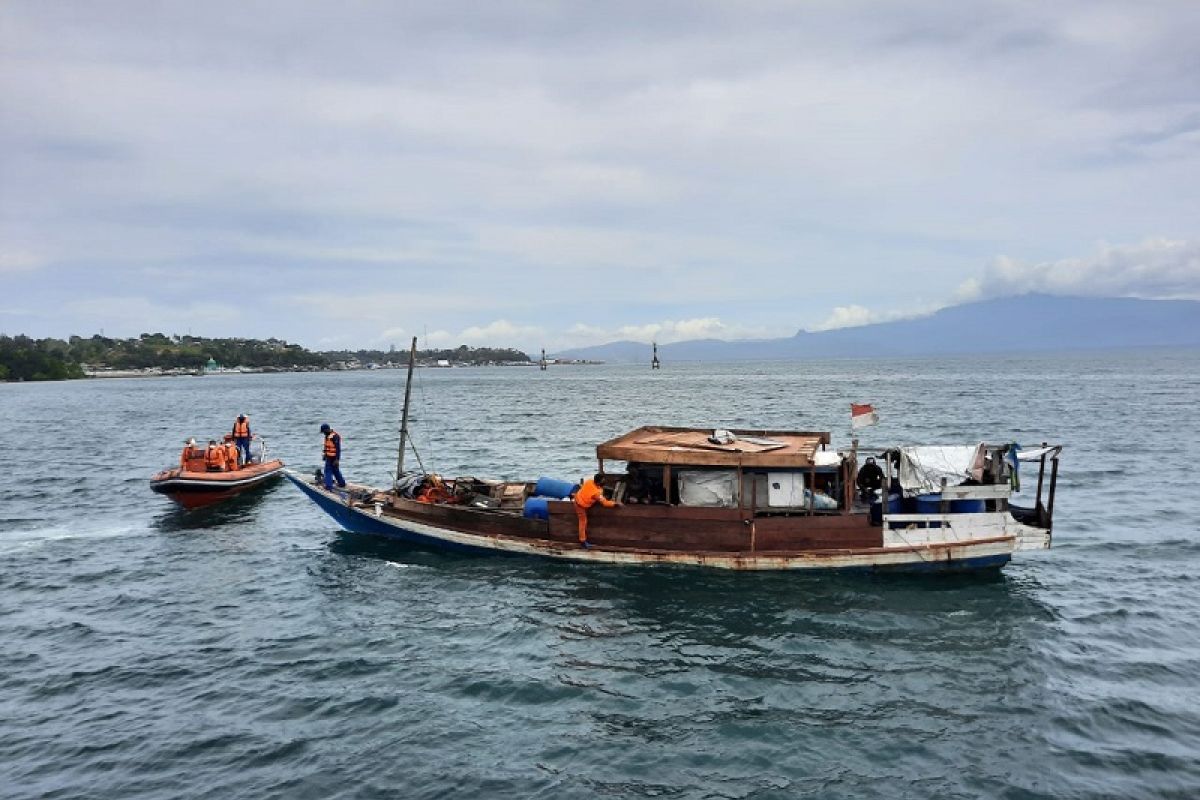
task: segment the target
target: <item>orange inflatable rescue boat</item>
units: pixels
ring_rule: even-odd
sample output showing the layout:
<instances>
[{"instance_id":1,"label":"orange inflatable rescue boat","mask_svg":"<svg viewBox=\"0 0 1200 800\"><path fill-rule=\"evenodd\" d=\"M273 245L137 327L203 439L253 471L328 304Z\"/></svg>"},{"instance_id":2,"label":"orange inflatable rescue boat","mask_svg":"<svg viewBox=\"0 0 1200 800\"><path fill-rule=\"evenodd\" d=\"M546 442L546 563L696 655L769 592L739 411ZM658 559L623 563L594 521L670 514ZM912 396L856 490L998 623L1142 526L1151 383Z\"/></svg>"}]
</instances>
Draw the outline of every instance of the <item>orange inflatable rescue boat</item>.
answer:
<instances>
[{"instance_id":1,"label":"orange inflatable rescue boat","mask_svg":"<svg viewBox=\"0 0 1200 800\"><path fill-rule=\"evenodd\" d=\"M196 445L194 439L188 439L180 458L180 466L162 470L150 479L150 488L156 493L164 495L187 509L199 508L225 500L270 482L283 474L285 465L280 459L266 459L266 442L258 437L253 438L259 446L252 449L251 460L240 464L235 448L227 442L212 444L207 449Z\"/></svg>"}]
</instances>

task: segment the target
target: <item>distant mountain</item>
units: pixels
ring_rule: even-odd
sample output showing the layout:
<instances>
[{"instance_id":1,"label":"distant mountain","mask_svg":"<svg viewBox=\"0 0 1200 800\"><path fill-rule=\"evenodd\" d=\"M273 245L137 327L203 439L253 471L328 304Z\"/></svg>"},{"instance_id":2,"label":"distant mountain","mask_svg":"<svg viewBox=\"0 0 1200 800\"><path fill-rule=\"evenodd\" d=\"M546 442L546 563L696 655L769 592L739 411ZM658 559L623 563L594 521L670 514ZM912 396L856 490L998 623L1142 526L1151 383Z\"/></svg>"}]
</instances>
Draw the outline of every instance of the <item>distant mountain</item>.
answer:
<instances>
[{"instance_id":1,"label":"distant mountain","mask_svg":"<svg viewBox=\"0 0 1200 800\"><path fill-rule=\"evenodd\" d=\"M687 341L658 346L663 361L757 360L841 357L903 356L1097 349L1151 346L1200 346L1200 301L1076 297L1028 294L947 307L925 317L818 332L799 331L793 338L726 341L709 339ZM562 351L557 357L622 362L650 361L650 345L640 342L620 341L598 346Z\"/></svg>"}]
</instances>

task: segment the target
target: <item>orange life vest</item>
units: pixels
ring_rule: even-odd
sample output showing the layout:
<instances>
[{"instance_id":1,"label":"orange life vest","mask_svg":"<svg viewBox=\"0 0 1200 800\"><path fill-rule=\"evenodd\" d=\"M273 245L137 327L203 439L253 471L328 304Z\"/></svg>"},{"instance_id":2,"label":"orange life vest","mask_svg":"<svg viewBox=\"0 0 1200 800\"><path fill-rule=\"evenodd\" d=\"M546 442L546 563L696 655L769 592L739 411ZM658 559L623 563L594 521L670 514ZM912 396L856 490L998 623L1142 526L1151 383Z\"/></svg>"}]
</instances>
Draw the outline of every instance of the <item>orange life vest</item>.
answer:
<instances>
[{"instance_id":1,"label":"orange life vest","mask_svg":"<svg viewBox=\"0 0 1200 800\"><path fill-rule=\"evenodd\" d=\"M416 498L419 502L426 503L449 503L454 501L454 497L450 492L440 477L432 475L428 477L424 488Z\"/></svg>"},{"instance_id":2,"label":"orange life vest","mask_svg":"<svg viewBox=\"0 0 1200 800\"><path fill-rule=\"evenodd\" d=\"M213 445L206 450L205 457L205 464L207 468L220 470L224 468L226 460L225 452L223 446Z\"/></svg>"},{"instance_id":3,"label":"orange life vest","mask_svg":"<svg viewBox=\"0 0 1200 800\"><path fill-rule=\"evenodd\" d=\"M340 436L336 431L330 430L325 436L323 452L325 458L338 458L338 444L340 441Z\"/></svg>"},{"instance_id":4,"label":"orange life vest","mask_svg":"<svg viewBox=\"0 0 1200 800\"><path fill-rule=\"evenodd\" d=\"M604 497L603 489L595 483L594 479L588 479L583 484L576 494L574 500L575 504L584 509L590 508L597 503L607 507L611 507L615 504Z\"/></svg>"},{"instance_id":5,"label":"orange life vest","mask_svg":"<svg viewBox=\"0 0 1200 800\"><path fill-rule=\"evenodd\" d=\"M223 446L225 453L225 458L228 470L233 471L238 468L239 451L235 443L229 442Z\"/></svg>"},{"instance_id":6,"label":"orange life vest","mask_svg":"<svg viewBox=\"0 0 1200 800\"><path fill-rule=\"evenodd\" d=\"M248 419L240 419L235 422L233 429L233 436L236 438L248 438L250 435L250 431Z\"/></svg>"},{"instance_id":7,"label":"orange life vest","mask_svg":"<svg viewBox=\"0 0 1200 800\"><path fill-rule=\"evenodd\" d=\"M421 491L416 498L418 502L425 503L445 503L449 502L454 498L445 489L435 486L431 486Z\"/></svg>"}]
</instances>

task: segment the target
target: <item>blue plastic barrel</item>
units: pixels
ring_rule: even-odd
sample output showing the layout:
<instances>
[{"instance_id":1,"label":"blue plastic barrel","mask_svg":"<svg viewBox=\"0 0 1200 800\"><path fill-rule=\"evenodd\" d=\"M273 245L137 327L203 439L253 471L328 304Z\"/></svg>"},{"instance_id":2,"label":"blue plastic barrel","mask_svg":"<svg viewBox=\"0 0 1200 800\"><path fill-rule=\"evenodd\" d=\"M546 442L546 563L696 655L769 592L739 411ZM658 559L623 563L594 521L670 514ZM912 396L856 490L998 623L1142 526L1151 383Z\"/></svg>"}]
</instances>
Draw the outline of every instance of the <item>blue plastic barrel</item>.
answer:
<instances>
[{"instance_id":1,"label":"blue plastic barrel","mask_svg":"<svg viewBox=\"0 0 1200 800\"><path fill-rule=\"evenodd\" d=\"M985 513L985 501L981 499L961 499L951 501L950 510L955 513Z\"/></svg>"},{"instance_id":2,"label":"blue plastic barrel","mask_svg":"<svg viewBox=\"0 0 1200 800\"><path fill-rule=\"evenodd\" d=\"M543 497L530 497L525 500L523 516L527 518L548 520L549 516L548 509L548 499Z\"/></svg>"},{"instance_id":3,"label":"blue plastic barrel","mask_svg":"<svg viewBox=\"0 0 1200 800\"><path fill-rule=\"evenodd\" d=\"M882 523L881 503L878 500L871 503L869 509L869 519L871 524L878 525ZM901 499L898 494L893 494L888 497L887 514L897 514L901 512L902 506Z\"/></svg>"},{"instance_id":4,"label":"blue plastic barrel","mask_svg":"<svg viewBox=\"0 0 1200 800\"><path fill-rule=\"evenodd\" d=\"M923 514L937 514L941 512L941 504L942 498L940 494L935 494L919 495L915 498L916 502L916 513Z\"/></svg>"},{"instance_id":5,"label":"blue plastic barrel","mask_svg":"<svg viewBox=\"0 0 1200 800\"><path fill-rule=\"evenodd\" d=\"M917 514L941 514L941 508L942 496L938 493L936 494L919 495L914 498ZM936 528L941 528L942 522L930 522L924 524L923 527Z\"/></svg>"},{"instance_id":6,"label":"blue plastic barrel","mask_svg":"<svg viewBox=\"0 0 1200 800\"><path fill-rule=\"evenodd\" d=\"M570 482L543 476L538 479L535 486L534 493L534 497L549 497L557 499L567 498L575 491L579 488L578 484L574 484Z\"/></svg>"}]
</instances>

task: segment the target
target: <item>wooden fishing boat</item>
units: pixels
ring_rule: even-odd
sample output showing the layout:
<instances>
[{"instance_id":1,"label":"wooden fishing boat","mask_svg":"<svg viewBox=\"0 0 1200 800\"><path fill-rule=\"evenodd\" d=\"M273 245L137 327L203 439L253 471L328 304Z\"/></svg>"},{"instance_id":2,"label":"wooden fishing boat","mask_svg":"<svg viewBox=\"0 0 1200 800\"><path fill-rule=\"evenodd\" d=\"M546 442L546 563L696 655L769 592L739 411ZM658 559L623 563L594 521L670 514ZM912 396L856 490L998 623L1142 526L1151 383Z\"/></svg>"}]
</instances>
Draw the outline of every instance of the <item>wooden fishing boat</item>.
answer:
<instances>
[{"instance_id":1,"label":"wooden fishing boat","mask_svg":"<svg viewBox=\"0 0 1200 800\"><path fill-rule=\"evenodd\" d=\"M167 497L187 509L195 509L223 501L257 488L277 479L285 473L285 465L280 459L266 459L266 443L256 438L256 442L260 445L257 452L250 462L235 470L216 472L207 471L203 451L199 449L179 467L163 469L150 479L150 490Z\"/></svg>"},{"instance_id":2,"label":"wooden fishing boat","mask_svg":"<svg viewBox=\"0 0 1200 800\"><path fill-rule=\"evenodd\" d=\"M413 476L402 471L408 399L395 484L387 490L354 484L327 491L318 479L287 472L290 481L349 532L382 537L419 546L475 553L525 555L597 564L673 564L741 570L851 570L960 571L1002 567L1019 550L1049 548L1060 446L1043 446L1023 453L1013 444L891 449L881 454L886 495L860 497L855 487L859 454L856 444L844 451L831 450L829 433L793 431L718 431L696 428L643 427L596 446L596 453L606 493L623 504L614 508L593 507L588 527L589 548L580 547L570 485L544 479L535 482ZM1034 505L1024 510L1010 503L1021 464L1039 468ZM623 468L607 471L612 462L623 462Z\"/></svg>"}]
</instances>

